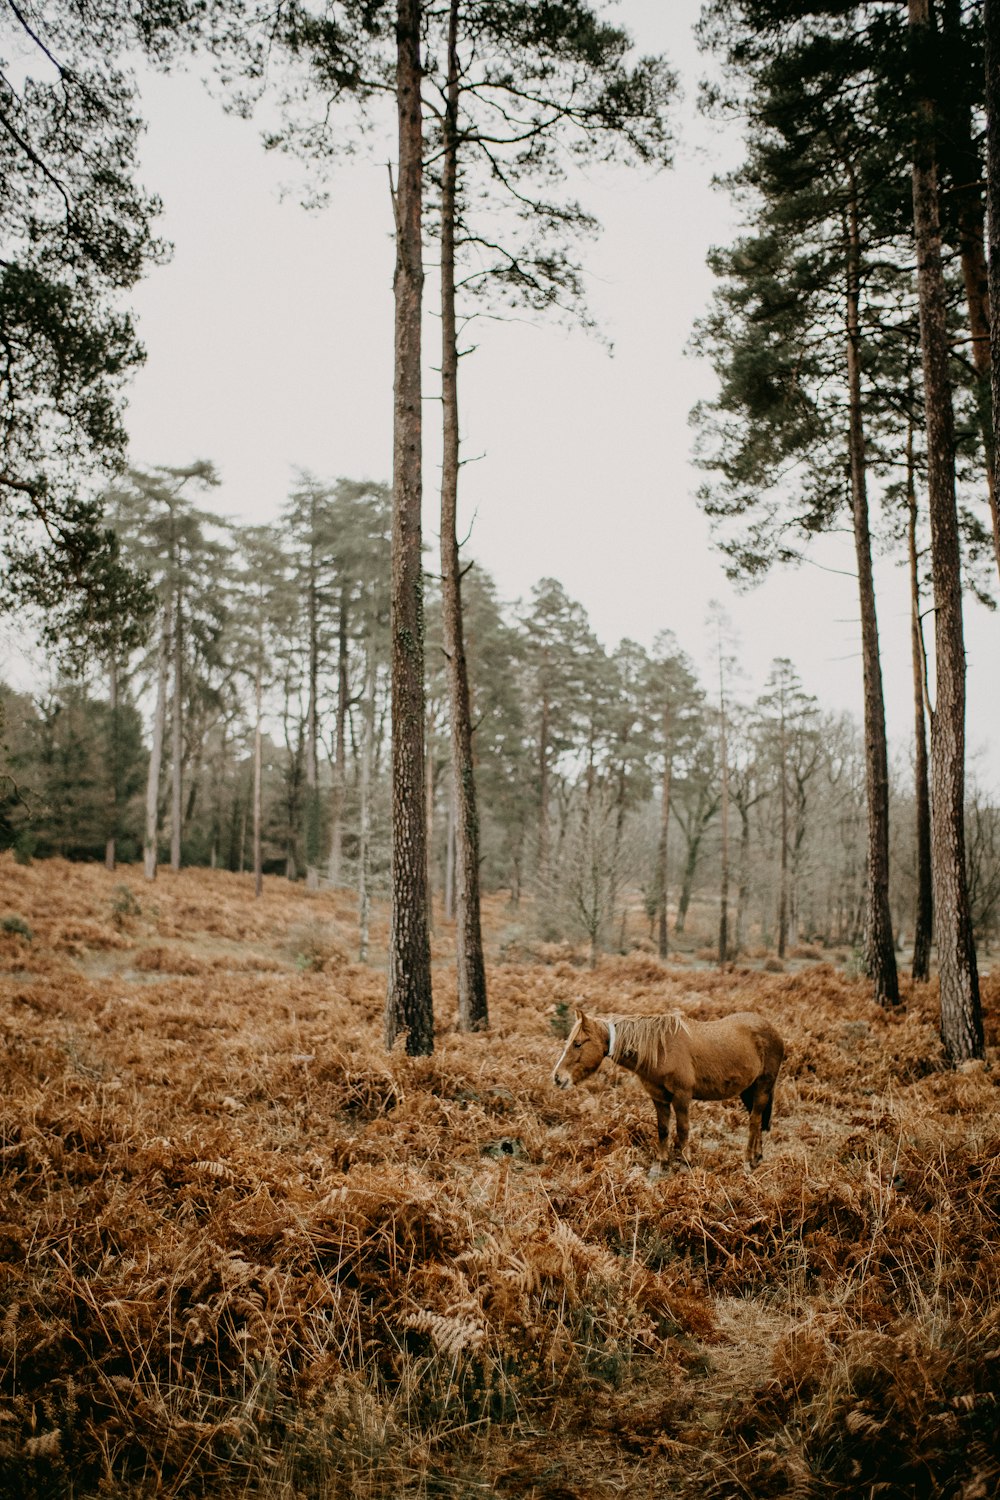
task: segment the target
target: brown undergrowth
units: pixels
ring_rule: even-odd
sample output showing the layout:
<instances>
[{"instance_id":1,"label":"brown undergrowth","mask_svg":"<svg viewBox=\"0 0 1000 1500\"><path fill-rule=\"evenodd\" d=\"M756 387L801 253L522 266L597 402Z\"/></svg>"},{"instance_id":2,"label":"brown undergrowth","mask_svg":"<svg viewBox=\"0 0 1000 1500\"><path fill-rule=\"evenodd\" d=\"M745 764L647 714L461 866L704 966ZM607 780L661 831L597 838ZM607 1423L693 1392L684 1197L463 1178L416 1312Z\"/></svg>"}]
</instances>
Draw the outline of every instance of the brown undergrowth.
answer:
<instances>
[{"instance_id":1,"label":"brown undergrowth","mask_svg":"<svg viewBox=\"0 0 1000 1500\"><path fill-rule=\"evenodd\" d=\"M489 1036L457 1035L446 925L435 938L438 1033L434 1057L417 1061L383 1051L381 971L355 964L351 893L312 895L273 880L255 904L249 879L204 871L164 874L148 888L137 872L0 860L0 1286L0 1493L13 1496L516 1496L521 1497L855 1495L987 1497L998 1489L1000 1118L995 1070L942 1071L931 986L886 1015L831 963L793 974L672 970L639 953L583 970L561 946L544 961L500 962L504 914L495 907ZM579 996L599 1012L681 1007L700 1018L751 1005L768 1013L789 1042L764 1166L744 1174L745 1113L739 1103L693 1107L692 1170L649 1185L654 1116L635 1080L606 1064L592 1084L562 1095L549 1083L568 1009ZM1000 985L985 981L991 1054L994 1059Z\"/></svg>"}]
</instances>

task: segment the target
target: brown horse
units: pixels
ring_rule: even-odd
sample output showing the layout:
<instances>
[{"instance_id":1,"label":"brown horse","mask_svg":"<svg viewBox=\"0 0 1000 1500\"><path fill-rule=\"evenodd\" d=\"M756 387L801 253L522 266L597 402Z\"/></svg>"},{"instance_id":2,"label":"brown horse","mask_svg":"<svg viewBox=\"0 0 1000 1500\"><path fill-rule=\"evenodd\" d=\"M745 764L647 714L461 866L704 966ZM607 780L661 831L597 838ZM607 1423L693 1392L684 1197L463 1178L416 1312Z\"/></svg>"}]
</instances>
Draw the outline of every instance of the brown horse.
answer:
<instances>
[{"instance_id":1,"label":"brown horse","mask_svg":"<svg viewBox=\"0 0 1000 1500\"><path fill-rule=\"evenodd\" d=\"M723 1100L739 1094L750 1113L747 1161L753 1167L762 1159L761 1132L770 1128L774 1086L784 1054L784 1043L769 1022L752 1012L739 1012L715 1021L699 1022L685 1018L679 1011L655 1015L627 1017L590 1017L577 1008L576 1021L552 1077L559 1088L577 1084L594 1073L606 1056L635 1074L655 1105L658 1130L658 1160L650 1170L650 1180L656 1181L667 1163L670 1108L674 1109L676 1128L673 1150L674 1163L687 1166L684 1154L689 1134L689 1107L692 1100Z\"/></svg>"}]
</instances>

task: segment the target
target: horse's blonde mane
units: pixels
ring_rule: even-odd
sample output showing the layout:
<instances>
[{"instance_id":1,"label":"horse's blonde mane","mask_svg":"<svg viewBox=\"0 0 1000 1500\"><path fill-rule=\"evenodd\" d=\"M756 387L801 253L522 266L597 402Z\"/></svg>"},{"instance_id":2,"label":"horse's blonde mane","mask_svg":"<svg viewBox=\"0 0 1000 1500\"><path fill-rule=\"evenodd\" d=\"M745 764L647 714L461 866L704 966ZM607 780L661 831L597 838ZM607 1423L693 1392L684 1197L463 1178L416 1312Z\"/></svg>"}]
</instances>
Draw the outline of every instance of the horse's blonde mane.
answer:
<instances>
[{"instance_id":1,"label":"horse's blonde mane","mask_svg":"<svg viewBox=\"0 0 1000 1500\"><path fill-rule=\"evenodd\" d=\"M615 1059L634 1057L637 1070L642 1071L656 1066L658 1060L669 1041L681 1032L689 1033L688 1020L679 1009L668 1012L642 1016L615 1016L611 1018L615 1025Z\"/></svg>"}]
</instances>

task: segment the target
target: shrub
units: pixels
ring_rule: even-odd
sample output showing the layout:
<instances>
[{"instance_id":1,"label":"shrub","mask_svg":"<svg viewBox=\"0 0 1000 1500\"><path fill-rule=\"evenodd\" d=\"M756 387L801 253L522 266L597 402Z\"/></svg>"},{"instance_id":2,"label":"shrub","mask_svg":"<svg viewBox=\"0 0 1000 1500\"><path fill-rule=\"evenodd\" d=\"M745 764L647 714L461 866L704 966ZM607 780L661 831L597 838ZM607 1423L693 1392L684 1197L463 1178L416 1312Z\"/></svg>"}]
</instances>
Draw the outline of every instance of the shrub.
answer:
<instances>
[{"instance_id":1,"label":"shrub","mask_svg":"<svg viewBox=\"0 0 1000 1500\"><path fill-rule=\"evenodd\" d=\"M21 917L11 914L0 919L0 929L9 934L21 936L28 942L33 941L34 935L31 928Z\"/></svg>"}]
</instances>

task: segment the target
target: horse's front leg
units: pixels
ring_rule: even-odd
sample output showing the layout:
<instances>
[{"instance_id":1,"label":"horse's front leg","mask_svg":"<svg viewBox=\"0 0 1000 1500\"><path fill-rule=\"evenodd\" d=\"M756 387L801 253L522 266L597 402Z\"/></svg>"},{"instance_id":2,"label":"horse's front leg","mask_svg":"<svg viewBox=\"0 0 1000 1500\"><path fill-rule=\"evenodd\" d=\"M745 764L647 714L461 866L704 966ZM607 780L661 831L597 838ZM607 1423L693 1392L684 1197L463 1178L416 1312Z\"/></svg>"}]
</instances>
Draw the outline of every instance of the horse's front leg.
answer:
<instances>
[{"instance_id":1,"label":"horse's front leg","mask_svg":"<svg viewBox=\"0 0 1000 1500\"><path fill-rule=\"evenodd\" d=\"M657 1159L649 1170L647 1179L651 1182L656 1182L666 1171L669 1158L669 1135L671 1100L669 1094L664 1101L653 1100L657 1118L658 1146Z\"/></svg>"},{"instance_id":2,"label":"horse's front leg","mask_svg":"<svg viewBox=\"0 0 1000 1500\"><path fill-rule=\"evenodd\" d=\"M690 1094L675 1093L673 1097L673 1104L676 1126L673 1153L674 1164L686 1169L690 1166L685 1154L689 1136L689 1116Z\"/></svg>"}]
</instances>

